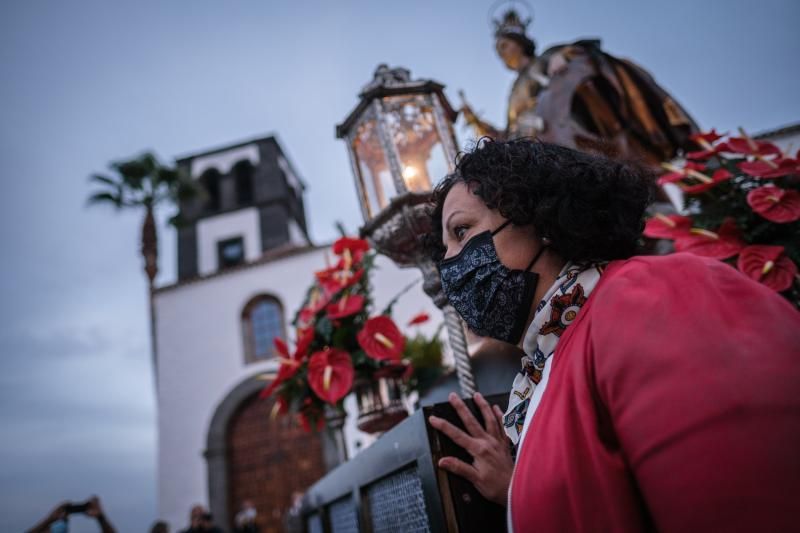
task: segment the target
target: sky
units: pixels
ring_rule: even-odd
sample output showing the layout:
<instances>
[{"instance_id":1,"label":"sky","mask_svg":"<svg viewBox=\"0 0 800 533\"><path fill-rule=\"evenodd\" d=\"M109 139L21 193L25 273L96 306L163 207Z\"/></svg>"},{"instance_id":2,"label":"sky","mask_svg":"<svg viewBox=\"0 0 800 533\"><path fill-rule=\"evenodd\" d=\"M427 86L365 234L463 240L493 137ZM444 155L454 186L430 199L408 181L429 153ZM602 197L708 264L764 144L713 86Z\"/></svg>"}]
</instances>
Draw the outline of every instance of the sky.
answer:
<instances>
[{"instance_id":1,"label":"sky","mask_svg":"<svg viewBox=\"0 0 800 533\"><path fill-rule=\"evenodd\" d=\"M512 76L496 58L487 14L493 1L438 0L416 1L177 1L5 0L0 5L0 245L0 432L0 531L24 531L62 500L80 500L97 493L121 532L145 531L155 519L155 407L148 342L146 286L137 249L140 214L85 207L88 174L103 170L108 162L152 148L168 163L178 156L275 132L307 185L306 203L312 239L321 243L334 237L336 219L353 231L362 223L345 149L333 130L357 102L356 95L379 63L406 66L414 75L442 81L453 104L462 88L477 111L501 125ZM643 65L706 128L757 132L800 121L800 77L798 70L800 3L795 0L536 0L532 31L541 47L589 36L601 37L605 50ZM161 224L159 285L175 281L175 234ZM72 531L97 531L93 524L76 518ZM469 139L468 131L458 128L460 145Z\"/></svg>"}]
</instances>

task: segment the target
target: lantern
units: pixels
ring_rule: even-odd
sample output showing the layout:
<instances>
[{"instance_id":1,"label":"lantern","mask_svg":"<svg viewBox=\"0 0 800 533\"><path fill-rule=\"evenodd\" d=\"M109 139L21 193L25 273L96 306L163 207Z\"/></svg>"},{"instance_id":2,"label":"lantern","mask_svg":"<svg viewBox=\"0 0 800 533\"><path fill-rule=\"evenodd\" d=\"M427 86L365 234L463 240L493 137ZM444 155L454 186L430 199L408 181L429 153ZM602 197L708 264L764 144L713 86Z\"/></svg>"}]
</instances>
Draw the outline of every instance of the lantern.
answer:
<instances>
[{"instance_id":1,"label":"lantern","mask_svg":"<svg viewBox=\"0 0 800 533\"><path fill-rule=\"evenodd\" d=\"M444 86L432 80L411 80L409 70L401 68L390 69L385 65L380 65L376 70L372 81L363 88L358 105L336 130L338 137L346 140L365 221L369 221L389 205L392 199L405 193L428 193L434 182L451 171L456 153L452 124L457 114L452 108L443 93Z\"/></svg>"},{"instance_id":2,"label":"lantern","mask_svg":"<svg viewBox=\"0 0 800 533\"><path fill-rule=\"evenodd\" d=\"M403 267L416 266L422 270L424 277L424 289L444 312L449 341L455 360L462 394L471 396L475 389L463 326L460 318L442 293L438 270L424 254L418 239L431 228L427 209L433 184L454 170L456 146L453 124L457 115L443 93L444 86L433 80L411 80L410 70L379 65L375 72L373 80L362 89L358 105L336 129L336 136L346 141L361 208L365 223L361 230L361 235L370 240L375 249Z\"/></svg>"}]
</instances>

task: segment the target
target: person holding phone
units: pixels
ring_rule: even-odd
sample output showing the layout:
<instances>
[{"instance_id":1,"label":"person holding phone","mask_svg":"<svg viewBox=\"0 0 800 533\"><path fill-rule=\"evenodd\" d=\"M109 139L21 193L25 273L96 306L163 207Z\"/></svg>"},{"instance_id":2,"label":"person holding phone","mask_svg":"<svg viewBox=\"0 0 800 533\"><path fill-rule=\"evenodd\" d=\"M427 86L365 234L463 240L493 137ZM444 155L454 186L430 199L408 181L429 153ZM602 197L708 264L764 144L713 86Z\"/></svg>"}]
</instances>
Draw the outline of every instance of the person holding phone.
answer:
<instances>
[{"instance_id":1,"label":"person holding phone","mask_svg":"<svg viewBox=\"0 0 800 533\"><path fill-rule=\"evenodd\" d=\"M100 500L96 495L85 502L81 503L62 502L58 505L46 516L26 533L68 533L68 523L69 516L73 514L84 514L96 520L102 533L116 533L116 530L107 518L103 511Z\"/></svg>"},{"instance_id":2,"label":"person holding phone","mask_svg":"<svg viewBox=\"0 0 800 533\"><path fill-rule=\"evenodd\" d=\"M527 139L499 142L485 139L458 160L455 173L445 178L434 191L429 242L449 301L474 333L518 346L525 352L504 413L492 409L480 395L474 396L485 422L481 425L458 397L450 398L466 430L432 416L430 423L473 456L469 463L450 456L440 459L438 467L470 480L486 498L508 506L509 529L517 533L592 531L657 532L715 532L796 531L800 482L800 314L786 299L721 261L684 253L656 256L636 256L653 180L648 170L632 164ZM513 461L509 439L517 452Z\"/></svg>"}]
</instances>

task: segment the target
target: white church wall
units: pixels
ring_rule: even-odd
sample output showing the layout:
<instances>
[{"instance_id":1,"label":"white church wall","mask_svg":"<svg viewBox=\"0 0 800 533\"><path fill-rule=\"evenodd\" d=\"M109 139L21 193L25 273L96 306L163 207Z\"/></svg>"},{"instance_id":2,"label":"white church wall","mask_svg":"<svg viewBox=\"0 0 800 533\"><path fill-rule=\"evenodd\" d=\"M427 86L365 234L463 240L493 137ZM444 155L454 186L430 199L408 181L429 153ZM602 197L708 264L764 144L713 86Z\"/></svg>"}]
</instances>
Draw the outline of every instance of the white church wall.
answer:
<instances>
[{"instance_id":1,"label":"white church wall","mask_svg":"<svg viewBox=\"0 0 800 533\"><path fill-rule=\"evenodd\" d=\"M245 260L249 262L255 261L261 254L261 235L258 209L251 207L202 219L197 222L198 264L198 270L201 275L206 275L218 271L218 261L217 244L219 241L242 236L244 244Z\"/></svg>"},{"instance_id":2,"label":"white church wall","mask_svg":"<svg viewBox=\"0 0 800 533\"><path fill-rule=\"evenodd\" d=\"M794 157L800 149L800 131L792 131L792 132L779 135L765 137L764 139L774 143L790 157Z\"/></svg>"},{"instance_id":3,"label":"white church wall","mask_svg":"<svg viewBox=\"0 0 800 533\"><path fill-rule=\"evenodd\" d=\"M158 464L159 517L175 525L184 524L191 504L208 502L206 461L203 456L210 422L217 406L235 386L248 378L274 368L272 361L245 365L241 323L242 308L254 296L261 293L272 294L281 300L285 309L287 325L301 303L314 272L325 267L324 249L316 249L278 260L237 270L177 286L156 294L155 303L158 358L158 421L159 431ZM378 261L373 280L376 311L380 311L396 293L421 275L416 269L399 269L382 256ZM396 304L394 316L401 328L418 312L427 311L433 319L423 327L429 333L442 321L442 316L418 284ZM350 399L345 403L351 413L346 424L346 435L351 456L373 439L355 430L354 402Z\"/></svg>"}]
</instances>

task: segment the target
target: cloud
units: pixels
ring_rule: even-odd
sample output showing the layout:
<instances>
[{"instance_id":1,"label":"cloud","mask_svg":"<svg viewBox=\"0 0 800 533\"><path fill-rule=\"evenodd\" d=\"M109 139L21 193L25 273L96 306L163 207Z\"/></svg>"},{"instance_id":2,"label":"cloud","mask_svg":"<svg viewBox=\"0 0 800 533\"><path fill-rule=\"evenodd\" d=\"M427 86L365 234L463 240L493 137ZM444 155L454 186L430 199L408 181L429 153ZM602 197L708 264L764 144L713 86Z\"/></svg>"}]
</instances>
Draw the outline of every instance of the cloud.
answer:
<instances>
[{"instance_id":1,"label":"cloud","mask_svg":"<svg viewBox=\"0 0 800 533\"><path fill-rule=\"evenodd\" d=\"M66 327L51 331L4 331L0 337L3 371L0 375L0 420L4 437L0 442L0 488L4 495L0 508L0 531L21 531L29 527L57 503L65 499L82 500L92 494L99 494L104 500L110 517L125 529L145 530L152 521L155 507L155 439L154 397L149 355L145 341L93 324L82 328ZM77 517L71 524L71 531L95 531L97 526Z\"/></svg>"}]
</instances>

